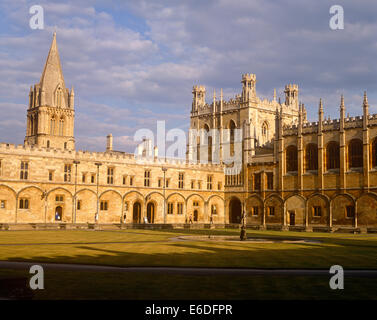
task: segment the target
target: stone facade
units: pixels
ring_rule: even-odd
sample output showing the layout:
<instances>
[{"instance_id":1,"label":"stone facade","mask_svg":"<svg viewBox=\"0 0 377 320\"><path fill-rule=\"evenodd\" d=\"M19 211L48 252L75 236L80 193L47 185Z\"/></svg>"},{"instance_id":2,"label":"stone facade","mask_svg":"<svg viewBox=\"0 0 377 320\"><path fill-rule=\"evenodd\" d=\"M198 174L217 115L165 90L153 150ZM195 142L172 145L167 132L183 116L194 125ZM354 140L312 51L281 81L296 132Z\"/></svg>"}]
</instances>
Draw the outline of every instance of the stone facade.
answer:
<instances>
[{"instance_id":1,"label":"stone facade","mask_svg":"<svg viewBox=\"0 0 377 320\"><path fill-rule=\"evenodd\" d=\"M299 86L290 84L285 87L285 102L277 101L275 90L273 100L261 100L256 94L256 76L248 73L242 76L242 93L225 102L221 91L219 101L214 92L212 104L205 103L205 86L194 86L190 125L191 129L206 130L242 129L242 170L234 175L224 173L227 166L222 160L223 136L219 136L220 141L212 140L209 145L219 143L220 163L211 163L215 148L204 150L209 156L209 164L192 163L192 147L189 147L186 161L159 159L155 151L151 157L139 157L112 149L113 139L111 133L107 138L106 152L76 151L74 133L74 89L66 89L55 36L55 33L40 82L30 89L26 133L24 145L0 144L0 224L66 223L137 224L146 222L157 224L215 223L219 225L240 224L243 211L249 227L270 229L330 230L346 228L353 230L377 229L377 115L369 115L366 93L363 102L363 116L354 118L345 117L344 98L340 104L340 120L323 119L323 104L320 100L317 122L307 122L305 106L299 103ZM203 137L198 135L196 143L199 149L203 148Z\"/></svg>"}]
</instances>

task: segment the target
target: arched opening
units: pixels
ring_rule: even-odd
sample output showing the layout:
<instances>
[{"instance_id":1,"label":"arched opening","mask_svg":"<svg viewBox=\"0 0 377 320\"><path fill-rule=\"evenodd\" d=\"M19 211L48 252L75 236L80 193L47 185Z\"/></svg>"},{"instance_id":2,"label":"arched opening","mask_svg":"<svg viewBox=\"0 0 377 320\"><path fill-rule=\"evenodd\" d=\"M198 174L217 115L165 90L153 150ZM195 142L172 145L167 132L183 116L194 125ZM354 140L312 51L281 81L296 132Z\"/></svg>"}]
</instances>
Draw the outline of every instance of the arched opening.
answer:
<instances>
[{"instance_id":1,"label":"arched opening","mask_svg":"<svg viewBox=\"0 0 377 320\"><path fill-rule=\"evenodd\" d=\"M340 151L338 142L332 141L327 145L326 152L326 169L328 170L335 169L339 169L340 167Z\"/></svg>"},{"instance_id":2,"label":"arched opening","mask_svg":"<svg viewBox=\"0 0 377 320\"><path fill-rule=\"evenodd\" d=\"M297 147L292 145L286 149L286 171L289 172L293 172L298 170L298 158Z\"/></svg>"},{"instance_id":3,"label":"arched opening","mask_svg":"<svg viewBox=\"0 0 377 320\"><path fill-rule=\"evenodd\" d=\"M50 135L54 135L55 131L55 119L53 116L50 121Z\"/></svg>"},{"instance_id":4,"label":"arched opening","mask_svg":"<svg viewBox=\"0 0 377 320\"><path fill-rule=\"evenodd\" d=\"M373 141L372 146L372 167L377 167L377 139L376 137Z\"/></svg>"},{"instance_id":5,"label":"arched opening","mask_svg":"<svg viewBox=\"0 0 377 320\"><path fill-rule=\"evenodd\" d=\"M290 226L294 226L295 224L295 211L291 210L293 211L289 211L289 222Z\"/></svg>"},{"instance_id":6,"label":"arched opening","mask_svg":"<svg viewBox=\"0 0 377 320\"><path fill-rule=\"evenodd\" d=\"M47 148L50 148L50 141L48 139L47 144Z\"/></svg>"},{"instance_id":7,"label":"arched opening","mask_svg":"<svg viewBox=\"0 0 377 320\"><path fill-rule=\"evenodd\" d=\"M207 140L207 146L208 162L212 162L212 136L209 136L210 132L209 126L206 124L204 127L205 132L206 130Z\"/></svg>"},{"instance_id":8,"label":"arched opening","mask_svg":"<svg viewBox=\"0 0 377 320\"><path fill-rule=\"evenodd\" d=\"M64 118L61 118L59 121L59 135L62 136L64 135Z\"/></svg>"},{"instance_id":9,"label":"arched opening","mask_svg":"<svg viewBox=\"0 0 377 320\"><path fill-rule=\"evenodd\" d=\"M241 202L238 198L234 198L230 201L229 208L229 223L240 223L241 221L241 213L242 209Z\"/></svg>"},{"instance_id":10,"label":"arched opening","mask_svg":"<svg viewBox=\"0 0 377 320\"><path fill-rule=\"evenodd\" d=\"M230 142L229 140L230 146L230 156L234 156L234 144L235 134L235 130L236 126L233 120L231 120L229 124L230 136Z\"/></svg>"},{"instance_id":11,"label":"arched opening","mask_svg":"<svg viewBox=\"0 0 377 320\"><path fill-rule=\"evenodd\" d=\"M154 223L155 217L155 206L153 202L149 202L147 206L147 215L148 223Z\"/></svg>"},{"instance_id":12,"label":"arched opening","mask_svg":"<svg viewBox=\"0 0 377 320\"><path fill-rule=\"evenodd\" d=\"M135 202L133 205L133 223L141 223L141 204L139 202Z\"/></svg>"},{"instance_id":13,"label":"arched opening","mask_svg":"<svg viewBox=\"0 0 377 320\"><path fill-rule=\"evenodd\" d=\"M305 155L305 170L307 171L314 170L318 170L318 149L316 144L311 143L306 146Z\"/></svg>"},{"instance_id":14,"label":"arched opening","mask_svg":"<svg viewBox=\"0 0 377 320\"><path fill-rule=\"evenodd\" d=\"M354 139L350 141L348 148L348 150L349 168L359 168L363 167L363 145L361 140L359 139Z\"/></svg>"},{"instance_id":15,"label":"arched opening","mask_svg":"<svg viewBox=\"0 0 377 320\"><path fill-rule=\"evenodd\" d=\"M269 138L268 131L268 123L265 121L262 126L262 133L261 131L262 137L262 143L264 143L268 142Z\"/></svg>"},{"instance_id":16,"label":"arched opening","mask_svg":"<svg viewBox=\"0 0 377 320\"><path fill-rule=\"evenodd\" d=\"M197 222L198 220L198 210L194 210L194 217L193 218L194 222Z\"/></svg>"},{"instance_id":17,"label":"arched opening","mask_svg":"<svg viewBox=\"0 0 377 320\"><path fill-rule=\"evenodd\" d=\"M55 221L62 221L63 211L62 207L61 206L57 206L55 210Z\"/></svg>"}]
</instances>

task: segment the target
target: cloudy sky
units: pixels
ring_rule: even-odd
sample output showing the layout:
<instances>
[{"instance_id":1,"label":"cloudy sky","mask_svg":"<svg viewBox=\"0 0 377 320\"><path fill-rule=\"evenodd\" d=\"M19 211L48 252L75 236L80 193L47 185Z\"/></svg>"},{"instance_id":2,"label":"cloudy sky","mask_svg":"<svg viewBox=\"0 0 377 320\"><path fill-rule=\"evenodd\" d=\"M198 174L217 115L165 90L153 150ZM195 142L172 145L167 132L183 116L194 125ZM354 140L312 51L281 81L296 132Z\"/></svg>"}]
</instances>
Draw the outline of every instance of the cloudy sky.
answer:
<instances>
[{"instance_id":1,"label":"cloudy sky","mask_svg":"<svg viewBox=\"0 0 377 320\"><path fill-rule=\"evenodd\" d=\"M211 102L213 89L223 88L225 97L229 98L241 92L241 73L256 73L258 95L271 99L275 87L282 98L285 83L297 83L300 88L300 99L307 107L309 120L316 121L319 97L324 99L325 116L338 117L339 96L344 93L347 111L352 115L360 115L363 91L367 89L371 113L377 113L377 2L372 0L344 1L318 0L314 1L292 0L267 1L263 0L123 1L46 1L0 0L0 141L21 144L25 136L26 113L29 87L39 81L52 38L52 32L56 30L66 87L75 87L76 109L76 125L75 132L78 149L104 151L107 133L114 134L114 147L119 150L134 151L133 136L138 128L156 128L156 120L165 120L168 128L188 129L192 86L200 83L207 87L207 101ZM44 8L45 29L31 30L29 8L36 3ZM330 30L330 7L335 4L344 6L344 30Z\"/></svg>"}]
</instances>

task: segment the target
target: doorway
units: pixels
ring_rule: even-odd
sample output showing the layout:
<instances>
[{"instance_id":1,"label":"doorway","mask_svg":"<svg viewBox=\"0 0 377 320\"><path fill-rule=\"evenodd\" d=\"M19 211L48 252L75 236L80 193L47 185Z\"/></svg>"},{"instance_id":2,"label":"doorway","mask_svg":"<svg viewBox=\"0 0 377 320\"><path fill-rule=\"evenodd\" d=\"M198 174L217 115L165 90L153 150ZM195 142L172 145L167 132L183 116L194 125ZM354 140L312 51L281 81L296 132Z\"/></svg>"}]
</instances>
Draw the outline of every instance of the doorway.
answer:
<instances>
[{"instance_id":1,"label":"doorway","mask_svg":"<svg viewBox=\"0 0 377 320\"><path fill-rule=\"evenodd\" d=\"M198 210L194 210L194 219L193 217L195 223L196 222L198 221Z\"/></svg>"},{"instance_id":2,"label":"doorway","mask_svg":"<svg viewBox=\"0 0 377 320\"><path fill-rule=\"evenodd\" d=\"M133 223L141 223L141 204L139 202L135 202L133 206Z\"/></svg>"},{"instance_id":3,"label":"doorway","mask_svg":"<svg viewBox=\"0 0 377 320\"><path fill-rule=\"evenodd\" d=\"M229 208L229 223L241 223L241 213L242 209L241 202L238 198L234 198L230 201Z\"/></svg>"},{"instance_id":4,"label":"doorway","mask_svg":"<svg viewBox=\"0 0 377 320\"><path fill-rule=\"evenodd\" d=\"M61 206L57 206L59 207L56 207L55 212L55 221L62 221L62 218L63 210Z\"/></svg>"},{"instance_id":5,"label":"doorway","mask_svg":"<svg viewBox=\"0 0 377 320\"><path fill-rule=\"evenodd\" d=\"M289 218L290 222L289 220L291 226L294 226L295 224L295 212L293 211L289 211Z\"/></svg>"},{"instance_id":6,"label":"doorway","mask_svg":"<svg viewBox=\"0 0 377 320\"><path fill-rule=\"evenodd\" d=\"M154 223L155 215L155 206L153 202L149 202L147 206L147 215L148 223Z\"/></svg>"}]
</instances>

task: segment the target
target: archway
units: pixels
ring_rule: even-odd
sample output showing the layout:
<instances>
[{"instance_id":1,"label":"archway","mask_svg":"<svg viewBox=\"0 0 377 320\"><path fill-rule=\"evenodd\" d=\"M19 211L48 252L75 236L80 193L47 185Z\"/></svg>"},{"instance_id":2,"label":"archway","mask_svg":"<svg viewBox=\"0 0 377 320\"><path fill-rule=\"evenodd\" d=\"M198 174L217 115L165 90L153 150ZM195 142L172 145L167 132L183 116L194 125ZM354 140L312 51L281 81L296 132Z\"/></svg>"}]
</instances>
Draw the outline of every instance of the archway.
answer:
<instances>
[{"instance_id":1,"label":"archway","mask_svg":"<svg viewBox=\"0 0 377 320\"><path fill-rule=\"evenodd\" d=\"M63 210L61 206L57 206L55 210L55 221L62 221Z\"/></svg>"},{"instance_id":2,"label":"archway","mask_svg":"<svg viewBox=\"0 0 377 320\"><path fill-rule=\"evenodd\" d=\"M133 223L141 223L141 204L139 202L135 202L133 205Z\"/></svg>"},{"instance_id":3,"label":"archway","mask_svg":"<svg viewBox=\"0 0 377 320\"><path fill-rule=\"evenodd\" d=\"M147 206L147 218L149 223L154 223L155 215L155 206L153 202L149 202Z\"/></svg>"},{"instance_id":4,"label":"archway","mask_svg":"<svg viewBox=\"0 0 377 320\"><path fill-rule=\"evenodd\" d=\"M234 198L230 201L229 206L229 223L240 223L241 221L241 213L242 209L241 206L241 202L238 198Z\"/></svg>"},{"instance_id":5,"label":"archway","mask_svg":"<svg viewBox=\"0 0 377 320\"><path fill-rule=\"evenodd\" d=\"M198 210L194 210L194 219L193 217L195 223L196 222L198 221Z\"/></svg>"}]
</instances>

